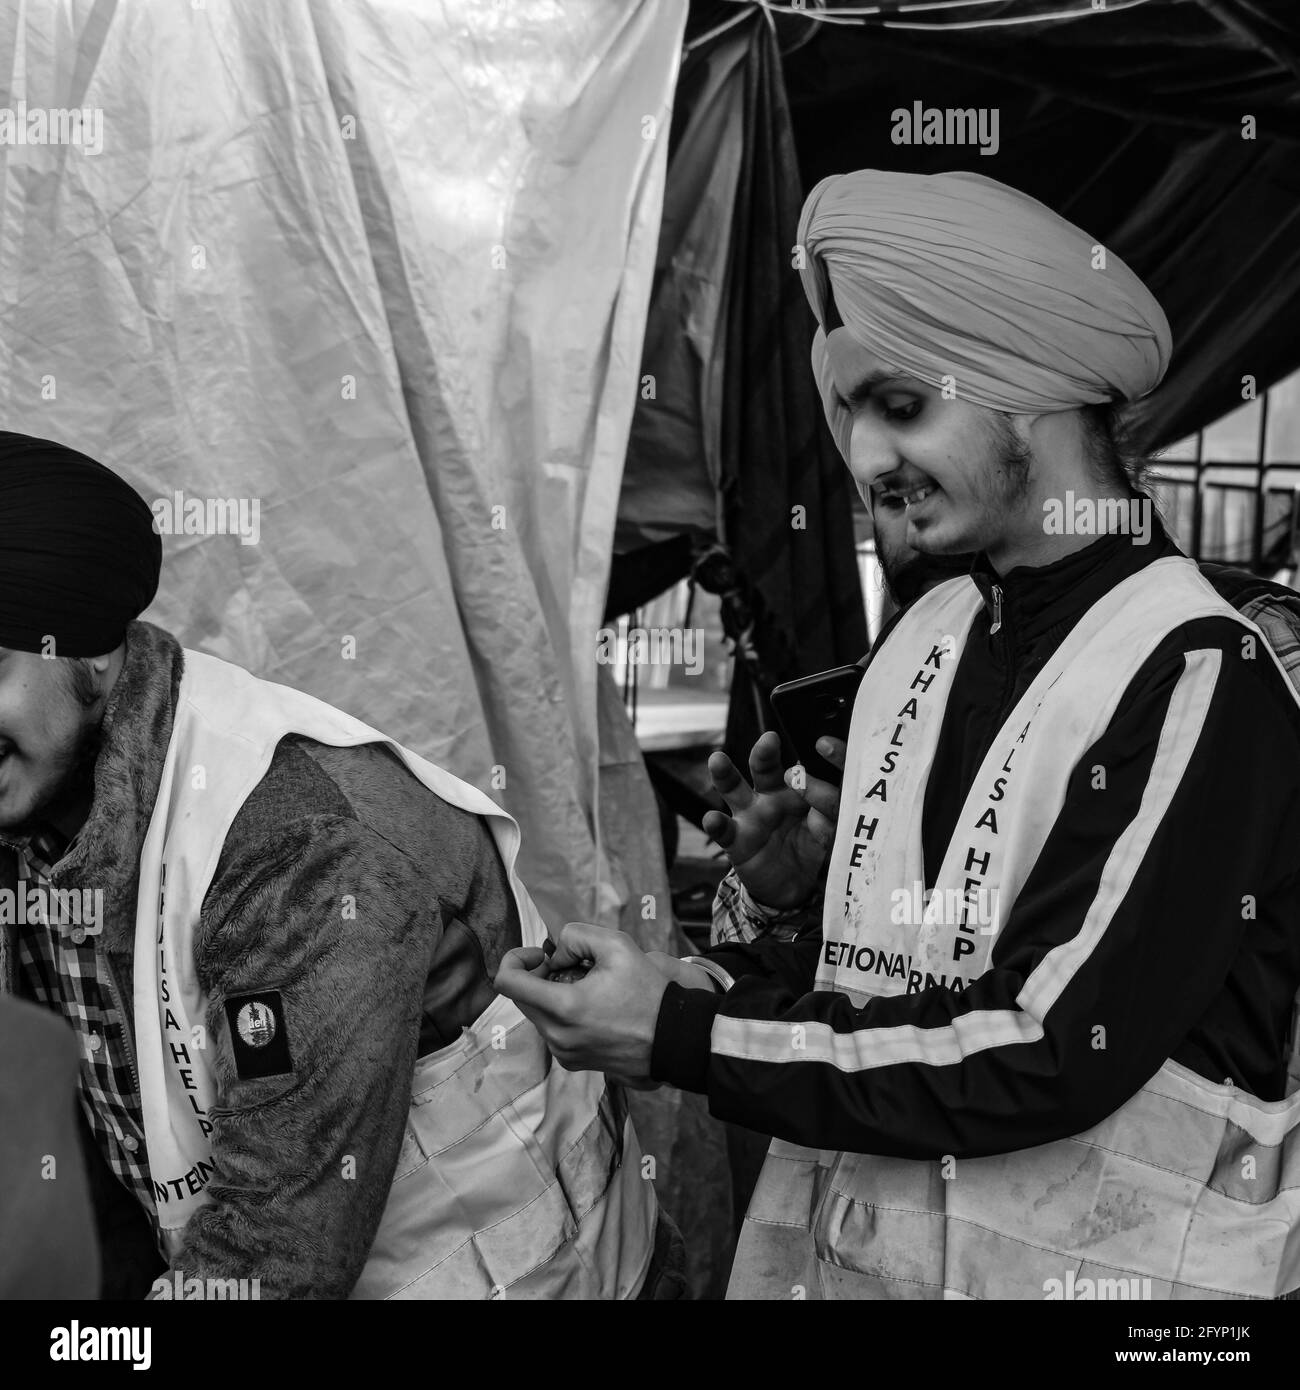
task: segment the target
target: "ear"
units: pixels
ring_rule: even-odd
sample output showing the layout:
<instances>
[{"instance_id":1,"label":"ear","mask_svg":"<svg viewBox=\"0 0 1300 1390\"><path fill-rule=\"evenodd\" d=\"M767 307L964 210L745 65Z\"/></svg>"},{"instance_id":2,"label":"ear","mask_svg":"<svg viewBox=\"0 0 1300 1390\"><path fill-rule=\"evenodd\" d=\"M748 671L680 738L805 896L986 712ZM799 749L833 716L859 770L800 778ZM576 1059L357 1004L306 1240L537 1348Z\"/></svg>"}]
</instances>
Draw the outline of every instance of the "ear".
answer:
<instances>
[{"instance_id":1,"label":"ear","mask_svg":"<svg viewBox=\"0 0 1300 1390\"><path fill-rule=\"evenodd\" d=\"M1073 412L1042 412L1034 414L1014 415L1010 417L1012 430L1015 436L1036 458L1053 457L1060 454L1063 449L1069 451L1074 434L1069 424ZM1063 426L1070 432L1062 435Z\"/></svg>"},{"instance_id":2,"label":"ear","mask_svg":"<svg viewBox=\"0 0 1300 1390\"><path fill-rule=\"evenodd\" d=\"M87 659L88 664L97 677L103 677L108 671L121 663L125 657L126 645L124 641L118 647L107 653Z\"/></svg>"}]
</instances>

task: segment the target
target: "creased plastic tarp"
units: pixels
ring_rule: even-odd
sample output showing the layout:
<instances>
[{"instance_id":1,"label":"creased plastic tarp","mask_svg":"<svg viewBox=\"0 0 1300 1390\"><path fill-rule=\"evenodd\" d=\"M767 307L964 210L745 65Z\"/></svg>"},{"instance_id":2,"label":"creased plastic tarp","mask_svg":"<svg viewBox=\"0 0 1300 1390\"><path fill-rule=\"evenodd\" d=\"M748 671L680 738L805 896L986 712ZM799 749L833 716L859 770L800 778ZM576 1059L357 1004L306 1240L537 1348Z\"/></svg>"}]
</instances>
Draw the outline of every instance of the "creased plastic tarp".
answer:
<instances>
[{"instance_id":1,"label":"creased plastic tarp","mask_svg":"<svg viewBox=\"0 0 1300 1390\"><path fill-rule=\"evenodd\" d=\"M617 920L611 890L598 890L594 633L599 623L658 230L667 130L686 0L510 0L509 5L323 0L10 4L0 10L0 104L100 109L103 152L56 146L0 147L0 418L4 427L63 440L105 461L152 498L237 498L261 507L257 543L232 535L166 536L163 587L149 616L184 641L331 700L487 790L523 823L523 872L548 919Z\"/></svg>"}]
</instances>

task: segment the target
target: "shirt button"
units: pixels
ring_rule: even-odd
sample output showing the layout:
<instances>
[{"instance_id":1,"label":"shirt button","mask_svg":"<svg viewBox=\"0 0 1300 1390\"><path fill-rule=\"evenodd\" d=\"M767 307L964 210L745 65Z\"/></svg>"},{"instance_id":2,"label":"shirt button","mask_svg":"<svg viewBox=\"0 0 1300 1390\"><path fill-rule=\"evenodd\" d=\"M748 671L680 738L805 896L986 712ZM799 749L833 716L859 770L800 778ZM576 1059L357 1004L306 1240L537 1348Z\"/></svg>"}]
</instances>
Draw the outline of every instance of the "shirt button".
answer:
<instances>
[{"instance_id":1,"label":"shirt button","mask_svg":"<svg viewBox=\"0 0 1300 1390\"><path fill-rule=\"evenodd\" d=\"M128 1152L135 1153L139 1146L138 1141L132 1136L128 1135L123 1137L122 1142L123 1146Z\"/></svg>"},{"instance_id":2,"label":"shirt button","mask_svg":"<svg viewBox=\"0 0 1300 1390\"><path fill-rule=\"evenodd\" d=\"M97 1034L92 1034L89 1039L89 1047L92 1052L98 1052L103 1045L103 1039Z\"/></svg>"},{"instance_id":3,"label":"shirt button","mask_svg":"<svg viewBox=\"0 0 1300 1390\"><path fill-rule=\"evenodd\" d=\"M81 927L77 927L71 933L71 938L74 943L80 945L86 940L86 933L85 929Z\"/></svg>"}]
</instances>

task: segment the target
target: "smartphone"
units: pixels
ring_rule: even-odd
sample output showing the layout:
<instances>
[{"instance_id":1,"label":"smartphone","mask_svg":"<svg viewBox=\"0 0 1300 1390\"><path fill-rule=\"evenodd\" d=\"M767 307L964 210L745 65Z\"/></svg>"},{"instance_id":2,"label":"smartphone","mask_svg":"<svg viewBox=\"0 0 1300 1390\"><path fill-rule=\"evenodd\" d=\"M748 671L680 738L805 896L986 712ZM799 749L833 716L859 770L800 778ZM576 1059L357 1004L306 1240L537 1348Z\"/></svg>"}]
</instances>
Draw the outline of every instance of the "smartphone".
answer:
<instances>
[{"instance_id":1,"label":"smartphone","mask_svg":"<svg viewBox=\"0 0 1300 1390\"><path fill-rule=\"evenodd\" d=\"M824 735L847 742L855 698L866 669L860 665L849 665L833 669L779 685L772 691L771 702L782 731L810 778L817 778L838 785L843 774L816 752L816 742Z\"/></svg>"}]
</instances>

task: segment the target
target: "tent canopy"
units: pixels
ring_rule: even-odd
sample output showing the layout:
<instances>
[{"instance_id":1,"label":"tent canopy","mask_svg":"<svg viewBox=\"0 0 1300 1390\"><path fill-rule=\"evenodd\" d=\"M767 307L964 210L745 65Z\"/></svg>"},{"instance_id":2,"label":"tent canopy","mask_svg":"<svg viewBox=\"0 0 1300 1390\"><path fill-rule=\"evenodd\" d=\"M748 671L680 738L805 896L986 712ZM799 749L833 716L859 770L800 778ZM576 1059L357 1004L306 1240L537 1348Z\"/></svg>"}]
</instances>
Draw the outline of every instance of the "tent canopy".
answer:
<instances>
[{"instance_id":1,"label":"tent canopy","mask_svg":"<svg viewBox=\"0 0 1300 1390\"><path fill-rule=\"evenodd\" d=\"M865 166L924 173L966 168L1021 188L1080 225L1129 263L1161 300L1173 329L1176 351L1166 383L1135 415L1139 442L1154 449L1194 431L1241 404L1242 377L1251 375L1260 391L1300 365L1300 123L1300 11L1288 0L1156 0L1126 9L1114 4L1090 11L1084 0L1009 0L1006 4L899 10L848 25L782 19L783 64L804 188L832 173ZM997 111L997 151L984 153L979 145L895 144L893 111L921 107ZM696 5L691 23L719 22L732 7ZM1007 24L1072 8L1082 13L1074 20Z\"/></svg>"}]
</instances>

